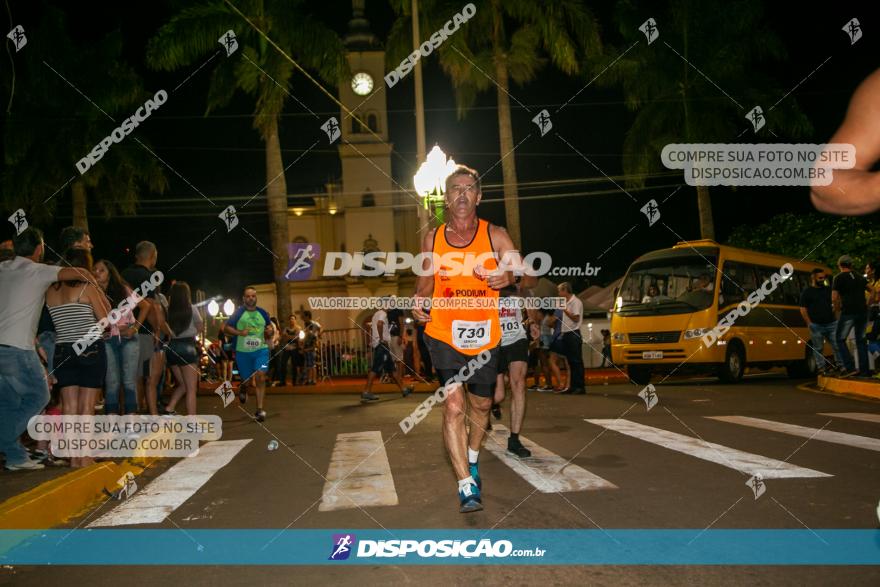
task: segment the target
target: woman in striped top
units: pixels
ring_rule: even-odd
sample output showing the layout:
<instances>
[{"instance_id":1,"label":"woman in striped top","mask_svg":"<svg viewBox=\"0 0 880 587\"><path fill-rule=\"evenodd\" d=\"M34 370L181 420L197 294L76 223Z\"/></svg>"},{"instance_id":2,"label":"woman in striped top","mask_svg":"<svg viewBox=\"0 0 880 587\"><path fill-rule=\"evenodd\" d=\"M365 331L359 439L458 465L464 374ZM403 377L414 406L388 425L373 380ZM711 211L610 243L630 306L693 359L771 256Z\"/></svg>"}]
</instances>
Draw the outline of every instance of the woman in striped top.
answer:
<instances>
[{"instance_id":1,"label":"woman in striped top","mask_svg":"<svg viewBox=\"0 0 880 587\"><path fill-rule=\"evenodd\" d=\"M66 281L53 284L46 292L46 303L56 330L56 344L54 358L54 373L61 391L63 415L94 415L95 400L104 383L106 372L106 353L103 339L99 338L80 351L82 343L88 340L89 331L103 318L107 316L108 308L104 294L92 283L81 281ZM68 249L61 263L66 266L82 268L92 272L92 260L90 253L83 249ZM91 458L71 457L71 467L81 467L94 463Z\"/></svg>"}]
</instances>

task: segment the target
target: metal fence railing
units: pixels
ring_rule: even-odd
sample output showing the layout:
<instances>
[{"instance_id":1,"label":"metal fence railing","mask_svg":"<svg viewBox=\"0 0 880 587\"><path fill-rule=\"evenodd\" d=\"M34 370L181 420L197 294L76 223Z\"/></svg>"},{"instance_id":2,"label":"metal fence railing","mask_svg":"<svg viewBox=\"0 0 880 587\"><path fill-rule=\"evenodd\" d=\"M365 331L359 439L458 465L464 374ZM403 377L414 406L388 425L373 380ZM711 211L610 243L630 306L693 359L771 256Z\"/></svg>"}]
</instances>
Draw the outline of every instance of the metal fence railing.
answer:
<instances>
[{"instance_id":1,"label":"metal fence railing","mask_svg":"<svg viewBox=\"0 0 880 587\"><path fill-rule=\"evenodd\" d=\"M337 376L366 376L372 359L369 334L359 328L347 328L322 331L320 339L318 370L319 379L324 380Z\"/></svg>"}]
</instances>

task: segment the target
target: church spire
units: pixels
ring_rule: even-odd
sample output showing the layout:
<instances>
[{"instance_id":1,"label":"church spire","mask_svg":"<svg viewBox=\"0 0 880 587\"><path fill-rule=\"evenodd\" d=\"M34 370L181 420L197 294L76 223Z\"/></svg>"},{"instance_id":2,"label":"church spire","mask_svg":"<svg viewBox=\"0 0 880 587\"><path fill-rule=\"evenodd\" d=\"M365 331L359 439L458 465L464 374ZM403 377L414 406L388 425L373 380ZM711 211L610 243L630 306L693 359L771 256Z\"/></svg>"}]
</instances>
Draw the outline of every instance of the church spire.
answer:
<instances>
[{"instance_id":1,"label":"church spire","mask_svg":"<svg viewBox=\"0 0 880 587\"><path fill-rule=\"evenodd\" d=\"M352 0L352 16L348 26L348 32L344 38L344 44L349 51L381 50L382 46L379 40L371 31L369 22L365 16L365 0Z\"/></svg>"}]
</instances>

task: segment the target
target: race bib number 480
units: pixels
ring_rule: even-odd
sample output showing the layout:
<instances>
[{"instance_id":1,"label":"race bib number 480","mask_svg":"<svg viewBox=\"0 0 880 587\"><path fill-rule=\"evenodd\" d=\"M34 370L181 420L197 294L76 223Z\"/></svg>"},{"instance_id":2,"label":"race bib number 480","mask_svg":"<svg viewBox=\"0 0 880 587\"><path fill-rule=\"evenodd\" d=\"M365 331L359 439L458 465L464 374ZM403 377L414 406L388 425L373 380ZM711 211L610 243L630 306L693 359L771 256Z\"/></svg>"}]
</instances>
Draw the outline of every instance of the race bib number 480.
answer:
<instances>
[{"instance_id":1,"label":"race bib number 480","mask_svg":"<svg viewBox=\"0 0 880 587\"><path fill-rule=\"evenodd\" d=\"M452 325L452 341L454 346L459 349L466 350L471 350L480 348L489 344L490 340L490 320L477 321L453 320Z\"/></svg>"},{"instance_id":2,"label":"race bib number 480","mask_svg":"<svg viewBox=\"0 0 880 587\"><path fill-rule=\"evenodd\" d=\"M244 339L244 344L245 348L254 350L258 349L262 346L262 342L260 338L256 337L249 336Z\"/></svg>"}]
</instances>

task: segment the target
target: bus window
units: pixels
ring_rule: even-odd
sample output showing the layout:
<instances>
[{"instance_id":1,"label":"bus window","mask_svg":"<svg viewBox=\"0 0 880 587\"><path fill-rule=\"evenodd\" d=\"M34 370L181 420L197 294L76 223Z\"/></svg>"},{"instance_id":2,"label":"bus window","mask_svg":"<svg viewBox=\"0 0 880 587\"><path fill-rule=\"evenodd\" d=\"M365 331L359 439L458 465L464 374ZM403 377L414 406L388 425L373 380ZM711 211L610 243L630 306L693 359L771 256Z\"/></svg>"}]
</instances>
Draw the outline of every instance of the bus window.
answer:
<instances>
[{"instance_id":1,"label":"bus window","mask_svg":"<svg viewBox=\"0 0 880 587\"><path fill-rule=\"evenodd\" d=\"M758 279L758 286L762 285L766 281L770 281L773 274L778 272L778 269L764 266L757 266L755 267ZM784 304L784 298L782 288L776 287L769 296L764 299L764 303L777 304Z\"/></svg>"},{"instance_id":2,"label":"bus window","mask_svg":"<svg viewBox=\"0 0 880 587\"><path fill-rule=\"evenodd\" d=\"M746 299L748 295L757 289L757 281L755 271L755 266L744 263L731 263L732 266L729 274L725 268L725 274L730 278L725 278L722 287L722 292L725 296L724 303L726 305L732 303L731 300L738 303Z\"/></svg>"},{"instance_id":3,"label":"bus window","mask_svg":"<svg viewBox=\"0 0 880 587\"><path fill-rule=\"evenodd\" d=\"M811 274L807 272L800 271L795 274L797 276L799 289L799 293L801 293L808 288L811 287Z\"/></svg>"},{"instance_id":4,"label":"bus window","mask_svg":"<svg viewBox=\"0 0 880 587\"><path fill-rule=\"evenodd\" d=\"M780 285L782 285L783 303L790 305L798 305L800 300L800 286L797 274L793 274Z\"/></svg>"},{"instance_id":5,"label":"bus window","mask_svg":"<svg viewBox=\"0 0 880 587\"><path fill-rule=\"evenodd\" d=\"M714 301L715 257L707 258L700 256L684 254L678 257L637 262L630 268L618 295L619 305L618 310L627 315L656 315L685 313L710 307Z\"/></svg>"},{"instance_id":6,"label":"bus window","mask_svg":"<svg viewBox=\"0 0 880 587\"><path fill-rule=\"evenodd\" d=\"M757 289L759 283L758 278L757 267L753 265L743 264L743 275L740 284L745 292L746 296Z\"/></svg>"},{"instance_id":7,"label":"bus window","mask_svg":"<svg viewBox=\"0 0 880 587\"><path fill-rule=\"evenodd\" d=\"M721 296L719 300L719 307L725 307L731 304L739 303L745 299L747 292L743 292L740 281L742 280L743 271L743 267L740 263L728 261L724 265L722 271Z\"/></svg>"}]
</instances>

